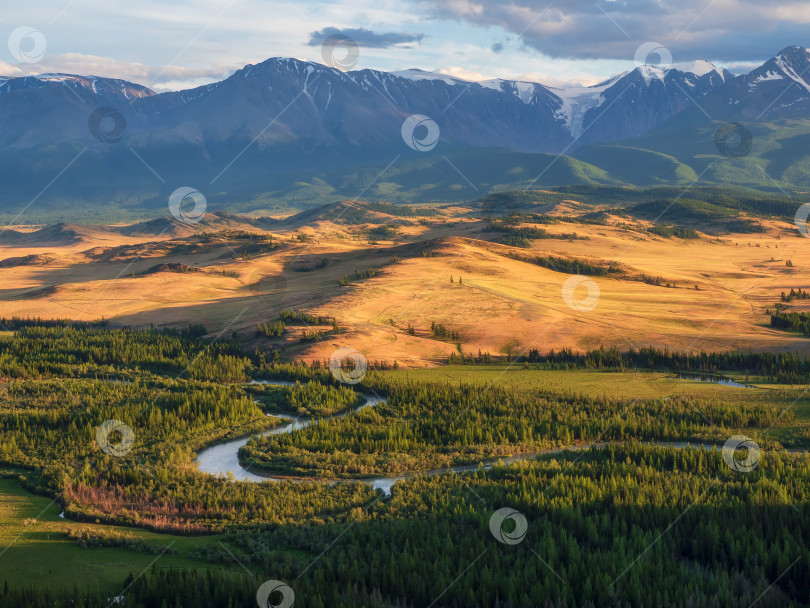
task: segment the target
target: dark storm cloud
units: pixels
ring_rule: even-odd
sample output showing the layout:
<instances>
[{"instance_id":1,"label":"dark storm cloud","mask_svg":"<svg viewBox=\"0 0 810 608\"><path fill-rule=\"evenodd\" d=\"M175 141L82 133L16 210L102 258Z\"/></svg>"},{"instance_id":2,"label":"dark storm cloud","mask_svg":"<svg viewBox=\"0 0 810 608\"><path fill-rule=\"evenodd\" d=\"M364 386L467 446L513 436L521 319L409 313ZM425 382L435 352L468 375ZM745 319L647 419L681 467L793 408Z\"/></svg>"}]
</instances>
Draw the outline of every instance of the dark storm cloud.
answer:
<instances>
[{"instance_id":1,"label":"dark storm cloud","mask_svg":"<svg viewBox=\"0 0 810 608\"><path fill-rule=\"evenodd\" d=\"M419 42L423 39L424 34L391 32L387 33L376 33L370 30L362 28L343 28L327 27L310 34L309 46L319 46L328 38L336 35L343 36L352 40L360 47L373 48L387 48L398 45Z\"/></svg>"},{"instance_id":2,"label":"dark storm cloud","mask_svg":"<svg viewBox=\"0 0 810 608\"><path fill-rule=\"evenodd\" d=\"M676 62L702 58L723 61L761 60L792 44L807 46L810 41L810 3L777 1L767 3L749 0L571 0L552 3L546 0L419 0L420 6L429 6L436 17L449 18L486 27L497 26L521 36L523 44L552 57L579 58L633 59L636 49L646 41L659 42L670 50Z\"/></svg>"}]
</instances>

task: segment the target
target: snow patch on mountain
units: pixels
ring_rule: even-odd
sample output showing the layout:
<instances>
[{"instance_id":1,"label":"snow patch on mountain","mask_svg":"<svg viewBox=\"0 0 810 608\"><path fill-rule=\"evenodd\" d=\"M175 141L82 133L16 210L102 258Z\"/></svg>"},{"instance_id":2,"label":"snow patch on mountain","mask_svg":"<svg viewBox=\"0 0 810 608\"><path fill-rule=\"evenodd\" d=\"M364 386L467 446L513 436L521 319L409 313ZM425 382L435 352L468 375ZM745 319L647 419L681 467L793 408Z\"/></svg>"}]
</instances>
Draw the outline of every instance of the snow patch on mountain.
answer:
<instances>
[{"instance_id":1,"label":"snow patch on mountain","mask_svg":"<svg viewBox=\"0 0 810 608\"><path fill-rule=\"evenodd\" d=\"M757 87L757 86L763 82L779 80L783 80L785 79L784 75L777 73L779 72L768 71L766 74L760 75L753 79L749 85L749 91L754 91Z\"/></svg>"},{"instance_id":2,"label":"snow patch on mountain","mask_svg":"<svg viewBox=\"0 0 810 608\"><path fill-rule=\"evenodd\" d=\"M478 84L486 88L498 91L503 91L502 85L505 81L504 79L491 79L480 81L478 81Z\"/></svg>"},{"instance_id":3,"label":"snow patch on mountain","mask_svg":"<svg viewBox=\"0 0 810 608\"><path fill-rule=\"evenodd\" d=\"M587 112L592 109L600 107L606 101L602 93L613 84L613 79L592 87L569 88L563 89L549 88L560 100L561 104L555 115L558 119L564 120L567 129L574 138L578 138L582 133L584 126L584 119Z\"/></svg>"},{"instance_id":4,"label":"snow patch on mountain","mask_svg":"<svg viewBox=\"0 0 810 608\"><path fill-rule=\"evenodd\" d=\"M671 68L683 72L693 74L700 77L713 73L715 73L725 80L724 73L710 62L703 60L697 60L686 63L676 63L671 66Z\"/></svg>"},{"instance_id":5,"label":"snow patch on mountain","mask_svg":"<svg viewBox=\"0 0 810 608\"><path fill-rule=\"evenodd\" d=\"M390 72L392 75L409 80L415 81L430 80L443 82L449 85L463 84L469 82L436 72L430 72L415 68L401 71Z\"/></svg>"},{"instance_id":6,"label":"snow patch on mountain","mask_svg":"<svg viewBox=\"0 0 810 608\"><path fill-rule=\"evenodd\" d=\"M669 71L669 68L653 65L643 65L636 68L636 72L640 74L644 80L648 87L653 80L659 80L663 81Z\"/></svg>"},{"instance_id":7,"label":"snow patch on mountain","mask_svg":"<svg viewBox=\"0 0 810 608\"><path fill-rule=\"evenodd\" d=\"M525 81L513 81L501 79L490 79L477 82L480 86L497 91L513 95L526 104L531 104L539 90L551 90L540 83Z\"/></svg>"},{"instance_id":8,"label":"snow patch on mountain","mask_svg":"<svg viewBox=\"0 0 810 608\"><path fill-rule=\"evenodd\" d=\"M722 81L726 80L725 73L709 61L699 60L686 63L676 63L668 66L648 65L637 66L636 70L644 79L647 86L654 80L659 80L663 81L670 72L674 71L695 76L699 78L712 74L716 74Z\"/></svg>"},{"instance_id":9,"label":"snow patch on mountain","mask_svg":"<svg viewBox=\"0 0 810 608\"><path fill-rule=\"evenodd\" d=\"M787 63L782 55L775 57L775 62L777 66L783 73L786 76L801 86L810 93L810 85L802 76L804 72L797 74L795 70L789 65Z\"/></svg>"}]
</instances>

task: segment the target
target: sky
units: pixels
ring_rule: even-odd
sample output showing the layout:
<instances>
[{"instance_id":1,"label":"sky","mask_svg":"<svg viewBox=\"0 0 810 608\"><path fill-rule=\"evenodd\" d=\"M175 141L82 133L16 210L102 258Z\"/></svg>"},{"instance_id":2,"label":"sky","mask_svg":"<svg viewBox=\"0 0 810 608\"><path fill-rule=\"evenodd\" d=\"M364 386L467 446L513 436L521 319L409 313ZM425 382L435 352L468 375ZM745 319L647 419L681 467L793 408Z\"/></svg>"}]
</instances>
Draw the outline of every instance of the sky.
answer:
<instances>
[{"instance_id":1,"label":"sky","mask_svg":"<svg viewBox=\"0 0 810 608\"><path fill-rule=\"evenodd\" d=\"M8 38L8 48L0 45L0 75L13 76L58 72L123 78L160 91L187 88L219 80L245 65L282 55L323 63L327 60L356 69L370 68L391 71L418 68L475 80L495 77L538 81L554 86L591 85L643 62L658 63L658 56L638 57L638 48L655 42L677 63L705 59L738 73L750 70L789 45L809 45L810 2L730 0L329 0L174 0L170 3L148 0L41 0L0 5L0 38ZM350 40L333 50L335 35Z\"/></svg>"}]
</instances>

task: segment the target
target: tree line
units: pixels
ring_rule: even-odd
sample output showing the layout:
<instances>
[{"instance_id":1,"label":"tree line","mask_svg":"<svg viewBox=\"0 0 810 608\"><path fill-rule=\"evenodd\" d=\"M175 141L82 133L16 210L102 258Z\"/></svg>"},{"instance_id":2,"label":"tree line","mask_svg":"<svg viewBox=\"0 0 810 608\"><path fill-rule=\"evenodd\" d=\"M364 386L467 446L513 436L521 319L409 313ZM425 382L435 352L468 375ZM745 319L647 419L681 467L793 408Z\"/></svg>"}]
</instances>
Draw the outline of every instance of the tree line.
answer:
<instances>
[{"instance_id":1,"label":"tree line","mask_svg":"<svg viewBox=\"0 0 810 608\"><path fill-rule=\"evenodd\" d=\"M295 593L295 605L310 608L392 607L483 608L591 608L726 607L800 608L810 602L810 490L804 480L810 471L808 456L772 455L748 475L730 470L718 451L662 449L630 444L575 454L559 455L460 476L451 474L400 481L391 499L359 507L349 522L301 526L294 522L232 530L219 544L193 555L228 567L238 563L248 570L234 573L213 570L161 569L158 565L145 573L133 573L120 585L127 590L118 604L128 608L227 608L254 605L256 590L265 579L285 581ZM41 587L1 586L0 607L97 608L110 605L109 593L79 587L58 592ZM512 546L497 542L489 527L494 510L509 506L527 519L526 537Z\"/></svg>"}]
</instances>

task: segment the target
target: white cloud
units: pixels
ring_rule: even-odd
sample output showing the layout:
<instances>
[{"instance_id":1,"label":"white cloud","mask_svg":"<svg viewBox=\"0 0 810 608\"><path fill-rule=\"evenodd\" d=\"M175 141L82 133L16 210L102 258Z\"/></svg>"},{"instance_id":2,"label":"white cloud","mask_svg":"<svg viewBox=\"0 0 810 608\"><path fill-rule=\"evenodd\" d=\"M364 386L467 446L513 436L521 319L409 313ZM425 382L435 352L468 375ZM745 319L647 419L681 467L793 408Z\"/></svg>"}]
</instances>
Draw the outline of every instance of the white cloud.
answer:
<instances>
[{"instance_id":1,"label":"white cloud","mask_svg":"<svg viewBox=\"0 0 810 608\"><path fill-rule=\"evenodd\" d=\"M185 88L222 79L240 66L226 66L218 65L207 68L190 68L178 66L150 66L135 62L124 62L105 57L75 53L66 53L61 55L47 56L36 64L11 64L0 61L0 73L7 76L27 76L48 73L61 73L118 78L146 86L158 91Z\"/></svg>"},{"instance_id":2,"label":"white cloud","mask_svg":"<svg viewBox=\"0 0 810 608\"><path fill-rule=\"evenodd\" d=\"M518 75L515 80L540 83L546 85L559 88L584 87L595 85L606 79L602 77L583 75L579 77L571 74L571 78L561 79L550 74L538 73L527 73Z\"/></svg>"},{"instance_id":3,"label":"white cloud","mask_svg":"<svg viewBox=\"0 0 810 608\"><path fill-rule=\"evenodd\" d=\"M419 5L431 11L434 18L452 19L484 28L499 28L522 37L524 45L537 50L549 57L562 58L631 60L636 49L645 42L656 41L669 48L678 61L701 59L733 61L758 61L771 56L789 44L805 44L810 16L810 6L803 0L773 0L766 3L759 0L568 0L547 5L536 0L418 0Z\"/></svg>"},{"instance_id":4,"label":"white cloud","mask_svg":"<svg viewBox=\"0 0 810 608\"><path fill-rule=\"evenodd\" d=\"M526 82L534 82L558 88L590 86L598 83L605 79L595 76L582 75L580 78L572 75L573 79L561 79L551 74L534 72L514 75L509 75L508 79ZM468 81L474 82L478 82L500 77L493 75L486 75L479 72L473 71L457 66L450 66L436 70L438 73Z\"/></svg>"},{"instance_id":5,"label":"white cloud","mask_svg":"<svg viewBox=\"0 0 810 608\"><path fill-rule=\"evenodd\" d=\"M473 79L501 78L534 80L556 86L575 83L592 84L633 66L633 54L640 44L654 39L670 49L676 62L702 58L736 68L759 63L789 44L806 44L810 5L807 1L701 0L565 0L544 11L548 0L201 0L145 1L115 4L103 0L39 0L35 3L6 3L0 24L0 72L10 75L63 72L119 77L160 90L184 88L218 80L234 70L279 55L322 61L319 47L308 45L311 33L329 28L369 30L373 32L415 32L425 37L411 48L362 48L357 67L388 70L442 66L445 73ZM27 25L39 29L47 38L47 55L39 64L17 65L6 51L3 38L17 27Z\"/></svg>"},{"instance_id":6,"label":"white cloud","mask_svg":"<svg viewBox=\"0 0 810 608\"><path fill-rule=\"evenodd\" d=\"M489 79L490 77L474 71L469 70L456 66L451 66L437 70L438 73L442 74L463 80L471 81L475 82Z\"/></svg>"}]
</instances>

